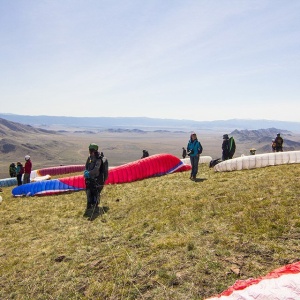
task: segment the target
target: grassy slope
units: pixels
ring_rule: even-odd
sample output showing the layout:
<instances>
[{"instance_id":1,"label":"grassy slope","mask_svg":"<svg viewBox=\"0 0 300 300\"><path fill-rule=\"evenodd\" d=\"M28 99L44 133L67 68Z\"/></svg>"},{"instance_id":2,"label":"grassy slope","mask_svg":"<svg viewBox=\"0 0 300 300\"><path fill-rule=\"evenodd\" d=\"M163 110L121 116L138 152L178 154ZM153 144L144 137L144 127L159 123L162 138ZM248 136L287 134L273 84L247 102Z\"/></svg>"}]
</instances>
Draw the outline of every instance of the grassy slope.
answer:
<instances>
[{"instance_id":1,"label":"grassy slope","mask_svg":"<svg viewBox=\"0 0 300 300\"><path fill-rule=\"evenodd\" d=\"M4 200L0 206L0 299L203 299L220 292L239 279L259 276L285 264L300 260L299 248L300 244L300 186L299 179L300 165L286 165L228 173L215 173L205 165L200 165L199 182L190 182L188 172L174 174L127 184L106 186L102 198L102 205L105 211L90 221L83 216L86 198L84 192L47 197L17 198L11 197L11 188L4 188L1 194Z\"/></svg>"}]
</instances>

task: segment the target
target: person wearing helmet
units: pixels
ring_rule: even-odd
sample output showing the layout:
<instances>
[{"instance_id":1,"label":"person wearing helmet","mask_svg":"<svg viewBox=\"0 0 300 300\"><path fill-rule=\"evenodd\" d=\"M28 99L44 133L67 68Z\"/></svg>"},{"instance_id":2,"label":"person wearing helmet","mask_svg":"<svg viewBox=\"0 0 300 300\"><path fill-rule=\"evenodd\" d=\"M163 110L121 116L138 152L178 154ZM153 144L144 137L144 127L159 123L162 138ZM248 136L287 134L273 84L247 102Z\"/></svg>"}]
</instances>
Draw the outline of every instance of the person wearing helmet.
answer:
<instances>
[{"instance_id":1,"label":"person wearing helmet","mask_svg":"<svg viewBox=\"0 0 300 300\"><path fill-rule=\"evenodd\" d=\"M32 168L32 164L31 159L29 155L26 155L25 158L24 174L23 177L23 184L30 183L30 176Z\"/></svg>"},{"instance_id":2,"label":"person wearing helmet","mask_svg":"<svg viewBox=\"0 0 300 300\"><path fill-rule=\"evenodd\" d=\"M84 175L86 187L87 202L86 213L91 209L97 209L100 202L100 194L103 188L104 184L103 180L101 180L100 171L101 166L102 162L100 153L98 151L98 145L93 143L89 145L89 156L87 159L85 167Z\"/></svg>"},{"instance_id":3,"label":"person wearing helmet","mask_svg":"<svg viewBox=\"0 0 300 300\"><path fill-rule=\"evenodd\" d=\"M282 152L283 150L283 140L281 136L280 137L280 133L277 133L277 135L275 139L276 147L276 152Z\"/></svg>"}]
</instances>

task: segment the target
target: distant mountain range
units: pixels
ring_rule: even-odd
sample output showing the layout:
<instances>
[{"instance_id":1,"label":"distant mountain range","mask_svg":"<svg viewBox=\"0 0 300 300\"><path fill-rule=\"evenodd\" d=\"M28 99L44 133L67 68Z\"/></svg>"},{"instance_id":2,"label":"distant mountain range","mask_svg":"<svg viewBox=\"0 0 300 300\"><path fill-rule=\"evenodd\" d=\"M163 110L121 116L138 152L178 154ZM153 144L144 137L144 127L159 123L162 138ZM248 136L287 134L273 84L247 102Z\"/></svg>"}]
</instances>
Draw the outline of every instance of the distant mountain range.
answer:
<instances>
[{"instance_id":1,"label":"distant mountain range","mask_svg":"<svg viewBox=\"0 0 300 300\"><path fill-rule=\"evenodd\" d=\"M279 130L275 128L267 128L269 129L249 130L235 130L229 134L241 143L245 143L249 142L256 143L257 146L260 153L264 153L270 151L271 142L276 136ZM300 149L300 142L295 141L288 138L292 138L291 132L286 130L281 130L280 133L284 138L284 151L292 151Z\"/></svg>"},{"instance_id":2,"label":"distant mountain range","mask_svg":"<svg viewBox=\"0 0 300 300\"><path fill-rule=\"evenodd\" d=\"M277 133L279 133L279 130L275 128L267 128L269 129L249 130L235 130L229 134L232 135L237 139L242 142L247 141L255 141L259 143L263 143L265 142L270 143L272 139L276 137ZM286 130L282 130L281 132L280 130L280 134L286 138L286 137L291 136L291 132Z\"/></svg>"},{"instance_id":3,"label":"distant mountain range","mask_svg":"<svg viewBox=\"0 0 300 300\"><path fill-rule=\"evenodd\" d=\"M287 130L295 132L300 132L300 122L293 122L270 120L257 120L235 119L225 120L203 121L149 118L145 117L76 117L54 116L32 116L0 113L0 118L1 118L11 121L34 126L48 128L54 128L54 126L71 127L86 129L92 128L103 129L117 129L115 128L126 129L155 130L182 130L186 131L197 130L216 130L231 131L236 129L239 130L254 130L272 128L277 128L281 130Z\"/></svg>"},{"instance_id":4,"label":"distant mountain range","mask_svg":"<svg viewBox=\"0 0 300 300\"><path fill-rule=\"evenodd\" d=\"M237 129L243 124L241 119L237 121L240 125L235 126L235 130L230 130L224 126L220 129L212 125L208 130L208 127L200 126L199 123L186 127L189 121L176 125L176 120L172 120L173 127L151 127L146 117L145 122L149 127L135 125L127 126L123 123L115 122L101 128L92 122L90 127L85 125L80 125L81 118L75 119L79 122L75 124L71 123L67 125L63 122L54 130L49 118L45 119L49 121L49 126L45 128L38 123L34 117L28 119L15 116L20 120L15 122L0 117L0 152L1 156L0 165L0 178L6 178L7 174L7 167L10 163L23 158L25 154L29 154L34 157L35 167L45 167L63 164L76 164L76 160L81 160L78 149L81 149L82 141L87 138L93 139L93 135L104 132L113 134L117 133L119 137L124 136L133 136L136 134L146 136L142 143L147 139L147 134L157 132L157 142L164 136L166 132L172 132L172 137L175 133L179 133L179 137L191 130L204 131L210 131L207 136L216 137L216 144L221 142L222 133L227 132L234 137L238 147L237 156L248 152L250 148L256 148L258 153L266 153L271 151L271 142L278 132L282 134L284 141L284 151L300 150L299 134L294 134L289 130L275 128L257 129ZM220 150L213 145L204 148L213 157L218 155ZM127 162L129 161L121 162L117 155L110 161L113 165ZM127 139L124 146L120 141L119 149L127 149L128 143ZM109 146L104 149L112 154L114 149ZM130 151L139 151L139 146L135 145ZM205 146L207 140L200 139ZM71 121L67 117L61 121ZM140 157L138 152L134 157ZM215 121L220 125L222 121ZM104 144L110 140L108 138ZM234 120L231 124L235 125ZM32 121L32 125L28 124ZM151 145L150 141L147 145Z\"/></svg>"}]
</instances>

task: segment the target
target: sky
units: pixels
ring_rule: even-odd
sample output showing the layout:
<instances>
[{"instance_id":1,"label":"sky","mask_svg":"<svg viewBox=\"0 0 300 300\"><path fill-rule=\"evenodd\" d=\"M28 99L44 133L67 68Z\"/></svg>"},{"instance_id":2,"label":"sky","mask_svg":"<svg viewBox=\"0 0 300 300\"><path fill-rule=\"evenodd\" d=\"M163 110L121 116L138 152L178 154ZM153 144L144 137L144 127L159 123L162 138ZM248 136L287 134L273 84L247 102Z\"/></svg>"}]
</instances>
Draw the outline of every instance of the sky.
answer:
<instances>
[{"instance_id":1,"label":"sky","mask_svg":"<svg viewBox=\"0 0 300 300\"><path fill-rule=\"evenodd\" d=\"M299 122L300 91L300 0L97 0L0 0L0 82L1 112L25 115L71 116L80 117L141 117L204 121L235 119L261 119Z\"/></svg>"}]
</instances>

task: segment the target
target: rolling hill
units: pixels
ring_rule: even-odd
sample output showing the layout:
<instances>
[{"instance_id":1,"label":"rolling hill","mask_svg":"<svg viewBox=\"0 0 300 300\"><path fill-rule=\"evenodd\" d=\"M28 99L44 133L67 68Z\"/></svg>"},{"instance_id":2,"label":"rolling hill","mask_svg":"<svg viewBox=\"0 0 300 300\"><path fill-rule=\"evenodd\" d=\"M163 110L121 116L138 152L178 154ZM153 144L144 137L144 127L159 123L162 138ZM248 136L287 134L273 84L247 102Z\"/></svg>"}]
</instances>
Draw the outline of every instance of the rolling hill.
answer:
<instances>
[{"instance_id":1,"label":"rolling hill","mask_svg":"<svg viewBox=\"0 0 300 300\"><path fill-rule=\"evenodd\" d=\"M62 165L77 164L85 163L88 154L87 147L91 142L95 142L99 144L101 149L108 158L111 166L114 166L133 161L140 158L143 149L147 149L150 154L166 153L170 153L181 158L182 147L187 145L191 129L181 130L177 128L170 130L154 128L151 130L144 128L118 128L68 127L59 126L59 130L49 130L51 126L47 129L36 126L23 124L0 118L0 151L1 155L0 166L0 178L8 178L8 167L12 162L23 161L26 154L32 155L33 169ZM235 137L237 148L235 157L245 154L249 154L249 149L255 147L258 153L270 152L270 143L278 131L282 133L284 140L284 150L300 150L299 136L290 131L276 128L265 128L267 129L249 130L251 129L243 130L235 129L230 133ZM216 158L221 156L222 135L225 130L206 130L202 129L197 132L201 143L204 147L203 155L208 155Z\"/></svg>"},{"instance_id":2,"label":"rolling hill","mask_svg":"<svg viewBox=\"0 0 300 300\"><path fill-rule=\"evenodd\" d=\"M235 130L230 134L241 143L246 142L244 143L249 143L256 144L257 150L260 154L261 153L271 152L271 144L272 140L276 137L277 133L281 133L284 138L284 150L289 151L300 150L300 142L288 138L293 138L293 133L289 131L285 130L281 130L276 128L266 128L268 129L250 130Z\"/></svg>"}]
</instances>

